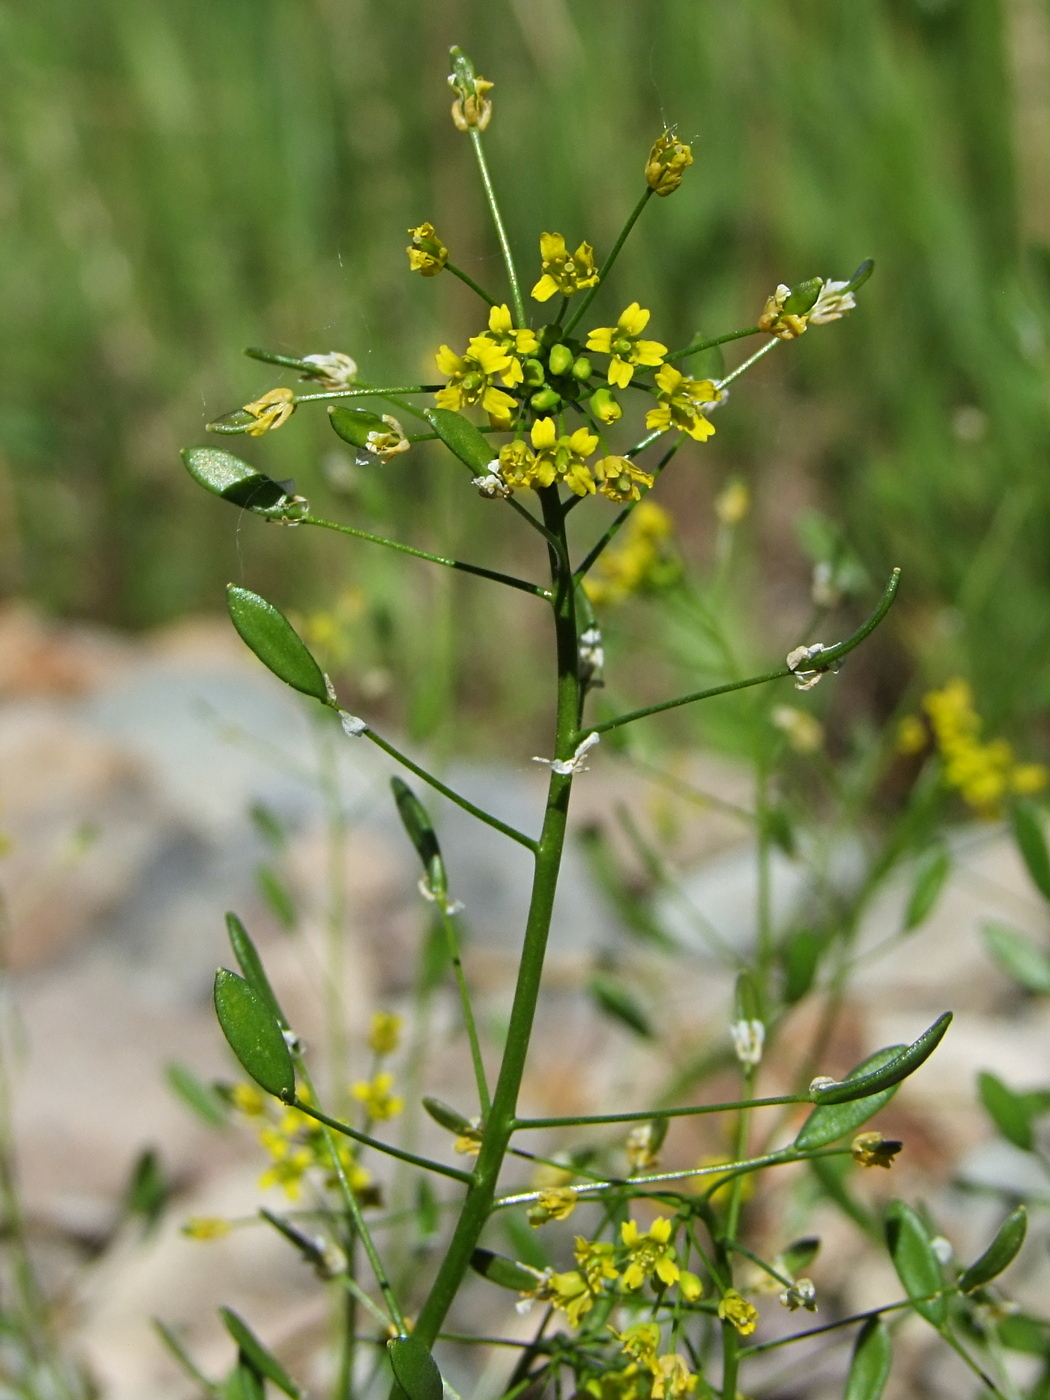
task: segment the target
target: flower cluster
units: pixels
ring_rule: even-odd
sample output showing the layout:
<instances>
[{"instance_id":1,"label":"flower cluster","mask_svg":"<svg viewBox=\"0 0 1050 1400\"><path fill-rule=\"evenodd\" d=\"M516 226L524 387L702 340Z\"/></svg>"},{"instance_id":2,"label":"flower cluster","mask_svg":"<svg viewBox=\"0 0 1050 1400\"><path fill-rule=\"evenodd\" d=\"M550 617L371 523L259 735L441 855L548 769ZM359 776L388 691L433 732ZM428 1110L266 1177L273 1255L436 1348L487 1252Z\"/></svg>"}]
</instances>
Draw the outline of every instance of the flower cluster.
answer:
<instances>
[{"instance_id":1,"label":"flower cluster","mask_svg":"<svg viewBox=\"0 0 1050 1400\"><path fill-rule=\"evenodd\" d=\"M441 346L436 357L439 370L449 378L448 384L436 394L437 407L455 410L474 405L480 406L495 423L509 425L510 416L517 408L517 400L494 385L497 376L506 387L520 385L523 379L521 356L532 354L539 347L535 334L530 330L514 330L509 308L505 305L491 307L487 331L471 338L463 355L458 357L447 344Z\"/></svg>"},{"instance_id":2,"label":"flower cluster","mask_svg":"<svg viewBox=\"0 0 1050 1400\"><path fill-rule=\"evenodd\" d=\"M935 743L944 765L943 777L946 784L959 792L964 802L977 814L987 819L998 817L1008 796L1034 794L1047 786L1048 770L1039 763L1016 763L1012 746L1003 738L986 741L981 740L982 721L976 710L970 685L962 678L952 678L943 688L929 692L924 698L922 707L929 721ZM906 744L914 744L916 734L914 725L909 725L902 736Z\"/></svg>"},{"instance_id":3,"label":"flower cluster","mask_svg":"<svg viewBox=\"0 0 1050 1400\"><path fill-rule=\"evenodd\" d=\"M584 584L587 597L596 606L619 603L633 594L665 587L676 581L680 574L681 565L672 543L672 522L667 512L653 502L645 501L637 506L621 532L619 545L606 549Z\"/></svg>"},{"instance_id":4,"label":"flower cluster","mask_svg":"<svg viewBox=\"0 0 1050 1400\"><path fill-rule=\"evenodd\" d=\"M592 245L582 241L574 253L570 255L563 235L559 233L543 233L540 240L541 266L542 274L532 290L533 298L543 303L558 292L567 297L581 290L597 285L599 277L595 264Z\"/></svg>"}]
</instances>

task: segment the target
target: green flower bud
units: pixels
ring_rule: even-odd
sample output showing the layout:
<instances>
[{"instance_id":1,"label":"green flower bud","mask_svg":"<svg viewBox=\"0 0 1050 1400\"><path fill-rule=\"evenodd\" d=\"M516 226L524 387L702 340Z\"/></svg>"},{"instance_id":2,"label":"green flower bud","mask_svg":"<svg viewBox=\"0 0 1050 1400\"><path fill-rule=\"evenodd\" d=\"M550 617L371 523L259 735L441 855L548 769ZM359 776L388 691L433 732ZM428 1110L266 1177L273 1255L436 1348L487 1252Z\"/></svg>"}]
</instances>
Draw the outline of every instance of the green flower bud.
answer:
<instances>
[{"instance_id":1,"label":"green flower bud","mask_svg":"<svg viewBox=\"0 0 1050 1400\"><path fill-rule=\"evenodd\" d=\"M534 358L527 358L522 363L524 383L530 387L537 388L543 385L545 381L544 367L540 361Z\"/></svg>"},{"instance_id":2,"label":"green flower bud","mask_svg":"<svg viewBox=\"0 0 1050 1400\"><path fill-rule=\"evenodd\" d=\"M572 365L571 372L574 378L582 382L588 380L592 373L592 366L590 360L585 356L581 356L576 359Z\"/></svg>"},{"instance_id":3,"label":"green flower bud","mask_svg":"<svg viewBox=\"0 0 1050 1400\"><path fill-rule=\"evenodd\" d=\"M596 390L591 399L591 403L594 411L599 420L606 424L610 424L619 420L622 415L622 408L613 394L604 384Z\"/></svg>"},{"instance_id":4,"label":"green flower bud","mask_svg":"<svg viewBox=\"0 0 1050 1400\"><path fill-rule=\"evenodd\" d=\"M550 387L545 387L532 395L530 399L531 406L539 412L546 412L558 409L562 403L562 396Z\"/></svg>"},{"instance_id":5,"label":"green flower bud","mask_svg":"<svg viewBox=\"0 0 1050 1400\"><path fill-rule=\"evenodd\" d=\"M569 347L562 343L552 346L549 357L549 364L552 374L560 376L569 372L573 362L573 354Z\"/></svg>"}]
</instances>

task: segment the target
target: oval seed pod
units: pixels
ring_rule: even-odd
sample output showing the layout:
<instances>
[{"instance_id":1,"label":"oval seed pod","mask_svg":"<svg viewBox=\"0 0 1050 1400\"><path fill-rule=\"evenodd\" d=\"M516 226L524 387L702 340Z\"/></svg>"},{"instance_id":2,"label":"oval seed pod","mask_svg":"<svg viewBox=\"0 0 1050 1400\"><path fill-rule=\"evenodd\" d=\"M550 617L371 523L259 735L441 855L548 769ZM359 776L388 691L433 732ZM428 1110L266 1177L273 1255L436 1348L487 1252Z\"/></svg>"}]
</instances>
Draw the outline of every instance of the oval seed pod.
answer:
<instances>
[{"instance_id":1,"label":"oval seed pod","mask_svg":"<svg viewBox=\"0 0 1050 1400\"><path fill-rule=\"evenodd\" d=\"M443 1400L443 1383L439 1369L430 1352L421 1341L410 1335L393 1339L387 1343L391 1364L395 1378L408 1400Z\"/></svg>"},{"instance_id":2,"label":"oval seed pod","mask_svg":"<svg viewBox=\"0 0 1050 1400\"><path fill-rule=\"evenodd\" d=\"M474 1131L474 1125L459 1112L439 1099L427 1096L422 1099L422 1105L429 1116L441 1126L447 1130L461 1135L468 1132Z\"/></svg>"},{"instance_id":3,"label":"oval seed pod","mask_svg":"<svg viewBox=\"0 0 1050 1400\"><path fill-rule=\"evenodd\" d=\"M337 435L345 441L359 448L367 448L369 435L375 433L385 433L389 431L388 426L379 415L365 411L337 406L328 409L331 424Z\"/></svg>"},{"instance_id":4,"label":"oval seed pod","mask_svg":"<svg viewBox=\"0 0 1050 1400\"><path fill-rule=\"evenodd\" d=\"M891 1369L892 1359L892 1341L889 1333L879 1316L873 1316L866 1321L858 1334L854 1347L843 1400L880 1400Z\"/></svg>"},{"instance_id":5,"label":"oval seed pod","mask_svg":"<svg viewBox=\"0 0 1050 1400\"><path fill-rule=\"evenodd\" d=\"M290 686L326 704L329 700L324 676L315 660L283 613L260 596L246 589L230 584L227 591L228 609L235 628L248 646L271 672Z\"/></svg>"},{"instance_id":6,"label":"oval seed pod","mask_svg":"<svg viewBox=\"0 0 1050 1400\"><path fill-rule=\"evenodd\" d=\"M447 890L447 877L436 835L425 809L410 787L396 775L391 780L391 786L402 823L422 862L430 892L437 896L443 896Z\"/></svg>"},{"instance_id":7,"label":"oval seed pod","mask_svg":"<svg viewBox=\"0 0 1050 1400\"><path fill-rule=\"evenodd\" d=\"M898 1083L915 1071L929 1056L940 1042L952 1020L952 1012L946 1012L913 1043L878 1069L864 1075L810 1089L810 1097L816 1104L829 1104L842 1103L866 1097Z\"/></svg>"},{"instance_id":8,"label":"oval seed pod","mask_svg":"<svg viewBox=\"0 0 1050 1400\"><path fill-rule=\"evenodd\" d=\"M301 510L285 486L262 473L224 449L210 447L186 448L181 454L186 468L197 483L212 493L244 509L268 516L287 516L292 509Z\"/></svg>"},{"instance_id":9,"label":"oval seed pod","mask_svg":"<svg viewBox=\"0 0 1050 1400\"><path fill-rule=\"evenodd\" d=\"M245 979L259 998L268 1006L282 1029L288 1029L289 1023L275 996L256 948L240 919L231 911L226 916L226 926L232 949Z\"/></svg>"},{"instance_id":10,"label":"oval seed pod","mask_svg":"<svg viewBox=\"0 0 1050 1400\"><path fill-rule=\"evenodd\" d=\"M851 292L855 291L869 279L875 268L874 259L868 258L859 265L850 279L845 290Z\"/></svg>"},{"instance_id":11,"label":"oval seed pod","mask_svg":"<svg viewBox=\"0 0 1050 1400\"><path fill-rule=\"evenodd\" d=\"M218 969L214 986L214 1002L217 1016L225 1038L244 1069L266 1092L287 1102L294 1096L295 1078L293 1062L281 1028L271 1010L244 979L226 969Z\"/></svg>"},{"instance_id":12,"label":"oval seed pod","mask_svg":"<svg viewBox=\"0 0 1050 1400\"><path fill-rule=\"evenodd\" d=\"M783 306L783 313L794 315L804 315L812 309L816 302L823 286L823 279L818 277L800 282L793 287Z\"/></svg>"},{"instance_id":13,"label":"oval seed pod","mask_svg":"<svg viewBox=\"0 0 1050 1400\"><path fill-rule=\"evenodd\" d=\"M425 410L425 415L439 437L454 454L477 474L483 474L497 455L492 445L473 423L461 414L451 410L435 408Z\"/></svg>"},{"instance_id":14,"label":"oval seed pod","mask_svg":"<svg viewBox=\"0 0 1050 1400\"><path fill-rule=\"evenodd\" d=\"M1025 1239L1027 1228L1027 1211L1021 1204L1004 1221L992 1242L982 1255L962 1273L958 1281L960 1291L968 1293L989 1282L1005 1270L1019 1252Z\"/></svg>"},{"instance_id":15,"label":"oval seed pod","mask_svg":"<svg viewBox=\"0 0 1050 1400\"><path fill-rule=\"evenodd\" d=\"M935 1327L941 1327L947 1318L948 1301L943 1292L944 1278L941 1265L924 1224L916 1212L900 1200L893 1200L887 1208L885 1223L887 1245L895 1269L916 1311Z\"/></svg>"},{"instance_id":16,"label":"oval seed pod","mask_svg":"<svg viewBox=\"0 0 1050 1400\"><path fill-rule=\"evenodd\" d=\"M539 1278L538 1272L484 1248L476 1248L471 1257L471 1266L479 1274L498 1286L518 1292L530 1292L536 1288Z\"/></svg>"}]
</instances>

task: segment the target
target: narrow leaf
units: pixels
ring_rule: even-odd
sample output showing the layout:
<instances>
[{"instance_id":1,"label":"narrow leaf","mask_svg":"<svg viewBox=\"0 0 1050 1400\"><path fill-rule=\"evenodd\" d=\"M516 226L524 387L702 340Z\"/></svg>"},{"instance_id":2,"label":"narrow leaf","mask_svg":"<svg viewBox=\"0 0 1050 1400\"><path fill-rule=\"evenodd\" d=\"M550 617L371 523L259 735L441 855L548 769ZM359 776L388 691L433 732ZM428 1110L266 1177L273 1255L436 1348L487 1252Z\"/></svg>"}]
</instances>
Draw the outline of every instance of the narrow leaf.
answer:
<instances>
[{"instance_id":1,"label":"narrow leaf","mask_svg":"<svg viewBox=\"0 0 1050 1400\"><path fill-rule=\"evenodd\" d=\"M997 1327L998 1339L1004 1347L1023 1353L1045 1358L1050 1350L1050 1322L1021 1313L1017 1313L1005 1317L1000 1320Z\"/></svg>"},{"instance_id":2,"label":"narrow leaf","mask_svg":"<svg viewBox=\"0 0 1050 1400\"><path fill-rule=\"evenodd\" d=\"M943 1295L944 1279L940 1263L934 1251L928 1234L919 1216L906 1203L893 1200L887 1209L885 1221L887 1243L892 1261L903 1286L916 1311L936 1328L942 1326L947 1319L947 1298Z\"/></svg>"},{"instance_id":3,"label":"narrow leaf","mask_svg":"<svg viewBox=\"0 0 1050 1400\"><path fill-rule=\"evenodd\" d=\"M1022 1247L1027 1229L1027 1213L1024 1205L1019 1205L1005 1220L991 1243L981 1256L963 1272L958 1281L961 1292L969 1292L989 1282L1005 1270L1017 1255Z\"/></svg>"},{"instance_id":4,"label":"narrow leaf","mask_svg":"<svg viewBox=\"0 0 1050 1400\"><path fill-rule=\"evenodd\" d=\"M212 493L242 508L266 515L283 515L293 500L284 486L249 465L226 450L212 447L199 447L184 450L181 455L189 473L197 483Z\"/></svg>"},{"instance_id":5,"label":"narrow leaf","mask_svg":"<svg viewBox=\"0 0 1050 1400\"><path fill-rule=\"evenodd\" d=\"M983 926L982 933L990 954L1007 973L1028 990L1043 994L1050 994L1050 955L1033 941L1018 931L1003 925L990 923Z\"/></svg>"},{"instance_id":6,"label":"narrow leaf","mask_svg":"<svg viewBox=\"0 0 1050 1400\"><path fill-rule=\"evenodd\" d=\"M224 1127L228 1126L229 1117L226 1103L211 1085L204 1082L185 1066L178 1062L171 1062L165 1068L165 1076L170 1087L179 1098L209 1126Z\"/></svg>"},{"instance_id":7,"label":"narrow leaf","mask_svg":"<svg viewBox=\"0 0 1050 1400\"><path fill-rule=\"evenodd\" d=\"M475 1271L497 1286L518 1292L530 1292L536 1289L539 1278L536 1272L514 1261L485 1249L476 1248L471 1257L471 1265Z\"/></svg>"},{"instance_id":8,"label":"narrow leaf","mask_svg":"<svg viewBox=\"0 0 1050 1400\"><path fill-rule=\"evenodd\" d=\"M228 1331L238 1345L240 1351L256 1371L269 1380L293 1400L302 1400L303 1393L277 1360L236 1313L226 1307L221 1307L218 1312Z\"/></svg>"},{"instance_id":9,"label":"narrow leaf","mask_svg":"<svg viewBox=\"0 0 1050 1400\"><path fill-rule=\"evenodd\" d=\"M904 915L904 931L911 931L923 923L931 914L942 892L951 870L951 861L947 852L943 848L932 851L919 867Z\"/></svg>"},{"instance_id":10,"label":"narrow leaf","mask_svg":"<svg viewBox=\"0 0 1050 1400\"><path fill-rule=\"evenodd\" d=\"M825 1146L854 1132L885 1105L897 1091L895 1084L875 1094L861 1099L838 1103L818 1105L807 1118L795 1140L795 1146L806 1151ZM857 1066L843 1082L847 1084L855 1078L862 1078L897 1059L902 1047L892 1046L880 1050Z\"/></svg>"},{"instance_id":11,"label":"narrow leaf","mask_svg":"<svg viewBox=\"0 0 1050 1400\"><path fill-rule=\"evenodd\" d=\"M260 999L267 1005L280 1026L284 1029L288 1029L289 1023L282 1010L273 991L254 943L236 914L229 911L226 915L226 925L232 949L245 980Z\"/></svg>"},{"instance_id":12,"label":"narrow leaf","mask_svg":"<svg viewBox=\"0 0 1050 1400\"><path fill-rule=\"evenodd\" d=\"M132 1171L124 1207L128 1214L141 1216L150 1230L159 1220L170 1193L170 1188L162 1170L159 1158L155 1150L151 1148L144 1150L138 1158Z\"/></svg>"},{"instance_id":13,"label":"narrow leaf","mask_svg":"<svg viewBox=\"0 0 1050 1400\"><path fill-rule=\"evenodd\" d=\"M603 1012L627 1027L643 1038L653 1039L654 1033L647 1015L637 1000L620 979L608 973L599 972L592 977L588 989L592 997Z\"/></svg>"},{"instance_id":14,"label":"narrow leaf","mask_svg":"<svg viewBox=\"0 0 1050 1400\"><path fill-rule=\"evenodd\" d=\"M983 1104L1002 1136L1021 1149L1029 1151L1034 1147L1033 1108L1027 1097L1014 1092L996 1076L989 1072L981 1072L978 1076L978 1091Z\"/></svg>"},{"instance_id":15,"label":"narrow leaf","mask_svg":"<svg viewBox=\"0 0 1050 1400\"><path fill-rule=\"evenodd\" d=\"M820 1250L821 1240L817 1237L811 1236L798 1239L787 1246L778 1257L783 1267L782 1271L793 1278L805 1274Z\"/></svg>"},{"instance_id":16,"label":"narrow leaf","mask_svg":"<svg viewBox=\"0 0 1050 1400\"><path fill-rule=\"evenodd\" d=\"M219 1396L224 1393L219 1384L211 1381L201 1372L187 1352L175 1331L161 1320L154 1318L153 1325L163 1343L173 1358L191 1380L211 1396Z\"/></svg>"},{"instance_id":17,"label":"narrow leaf","mask_svg":"<svg viewBox=\"0 0 1050 1400\"><path fill-rule=\"evenodd\" d=\"M448 886L438 841L428 814L422 804L408 785L396 776L391 779L391 786L403 826L422 863L431 891L436 894L443 894Z\"/></svg>"},{"instance_id":18,"label":"narrow leaf","mask_svg":"<svg viewBox=\"0 0 1050 1400\"><path fill-rule=\"evenodd\" d=\"M440 438L451 451L477 474L484 474L489 464L498 456L492 445L473 423L458 413L447 409L434 408L425 411L425 415Z\"/></svg>"},{"instance_id":19,"label":"narrow leaf","mask_svg":"<svg viewBox=\"0 0 1050 1400\"><path fill-rule=\"evenodd\" d=\"M783 996L788 1005L793 1005L809 992L813 984L823 952L827 946L826 936L811 929L803 928L794 931L787 936L780 948L779 955L783 973Z\"/></svg>"},{"instance_id":20,"label":"narrow leaf","mask_svg":"<svg viewBox=\"0 0 1050 1400\"><path fill-rule=\"evenodd\" d=\"M265 1390L263 1378L240 1351L236 1365L221 1387L222 1400L265 1400Z\"/></svg>"},{"instance_id":21,"label":"narrow leaf","mask_svg":"<svg viewBox=\"0 0 1050 1400\"><path fill-rule=\"evenodd\" d=\"M295 902L287 885L275 869L268 865L260 865L256 872L257 886L267 905L283 929L289 932L295 928L298 918Z\"/></svg>"},{"instance_id":22,"label":"narrow leaf","mask_svg":"<svg viewBox=\"0 0 1050 1400\"><path fill-rule=\"evenodd\" d=\"M248 646L271 672L290 686L327 704L328 696L323 674L314 659L285 616L274 606L255 593L231 584L227 592L228 609L235 628Z\"/></svg>"},{"instance_id":23,"label":"narrow leaf","mask_svg":"<svg viewBox=\"0 0 1050 1400\"><path fill-rule=\"evenodd\" d=\"M1042 821L1035 808L1029 802L1017 801L1011 810L1011 823L1016 843L1030 877L1044 898L1050 899L1050 858Z\"/></svg>"},{"instance_id":24,"label":"narrow leaf","mask_svg":"<svg viewBox=\"0 0 1050 1400\"><path fill-rule=\"evenodd\" d=\"M844 1394L844 1400L879 1400L889 1375L892 1362L892 1343L890 1335L881 1319L876 1316L868 1319L860 1330L854 1346Z\"/></svg>"},{"instance_id":25,"label":"narrow leaf","mask_svg":"<svg viewBox=\"0 0 1050 1400\"><path fill-rule=\"evenodd\" d=\"M214 1000L218 1020L229 1045L246 1071L267 1092L286 1101L294 1095L295 1081L293 1062L280 1026L271 1010L244 979L225 969L219 969L215 977Z\"/></svg>"},{"instance_id":26,"label":"narrow leaf","mask_svg":"<svg viewBox=\"0 0 1050 1400\"><path fill-rule=\"evenodd\" d=\"M840 1103L868 1096L884 1088L898 1083L911 1074L930 1056L943 1037L952 1019L952 1012L946 1012L913 1043L879 1069L855 1079L850 1079L813 1090L811 1094L813 1101L819 1104Z\"/></svg>"},{"instance_id":27,"label":"narrow leaf","mask_svg":"<svg viewBox=\"0 0 1050 1400\"><path fill-rule=\"evenodd\" d=\"M387 1345L395 1378L409 1400L443 1400L443 1385L439 1369L430 1352L420 1341L410 1335L390 1340Z\"/></svg>"}]
</instances>

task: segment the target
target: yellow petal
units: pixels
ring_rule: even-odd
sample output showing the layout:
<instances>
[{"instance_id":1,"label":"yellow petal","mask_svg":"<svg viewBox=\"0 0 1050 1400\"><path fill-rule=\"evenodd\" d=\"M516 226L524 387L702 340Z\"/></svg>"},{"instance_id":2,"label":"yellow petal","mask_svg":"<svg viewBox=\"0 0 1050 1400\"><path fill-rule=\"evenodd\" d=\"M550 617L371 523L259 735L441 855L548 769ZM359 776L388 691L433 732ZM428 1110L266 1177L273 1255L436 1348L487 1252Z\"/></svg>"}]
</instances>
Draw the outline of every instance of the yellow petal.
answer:
<instances>
[{"instance_id":1,"label":"yellow petal","mask_svg":"<svg viewBox=\"0 0 1050 1400\"><path fill-rule=\"evenodd\" d=\"M571 451L580 456L589 456L597 448L599 439L586 428L579 428L569 438L569 446Z\"/></svg>"},{"instance_id":2,"label":"yellow petal","mask_svg":"<svg viewBox=\"0 0 1050 1400\"><path fill-rule=\"evenodd\" d=\"M471 339L469 343L469 353L484 374L489 375L505 371L509 364L510 357L504 348L482 335Z\"/></svg>"},{"instance_id":3,"label":"yellow petal","mask_svg":"<svg viewBox=\"0 0 1050 1400\"><path fill-rule=\"evenodd\" d=\"M609 365L608 374L608 382L622 388L627 387L633 376L633 366L625 361L613 357Z\"/></svg>"},{"instance_id":4,"label":"yellow petal","mask_svg":"<svg viewBox=\"0 0 1050 1400\"><path fill-rule=\"evenodd\" d=\"M504 418L513 412L517 406L516 401L509 395L503 392L494 386L489 386L484 392L481 399L481 407L485 412Z\"/></svg>"},{"instance_id":5,"label":"yellow petal","mask_svg":"<svg viewBox=\"0 0 1050 1400\"><path fill-rule=\"evenodd\" d=\"M654 377L655 384L665 393L669 395L673 394L678 385L683 382L684 376L670 364L664 364Z\"/></svg>"},{"instance_id":6,"label":"yellow petal","mask_svg":"<svg viewBox=\"0 0 1050 1400\"><path fill-rule=\"evenodd\" d=\"M686 431L693 439L702 442L715 433L716 429L703 415L698 415Z\"/></svg>"},{"instance_id":7,"label":"yellow petal","mask_svg":"<svg viewBox=\"0 0 1050 1400\"><path fill-rule=\"evenodd\" d=\"M437 407L445 409L457 410L461 408L463 400L462 391L458 385L449 385L435 394L435 402Z\"/></svg>"},{"instance_id":8,"label":"yellow petal","mask_svg":"<svg viewBox=\"0 0 1050 1400\"><path fill-rule=\"evenodd\" d=\"M436 354L435 358L439 371L446 375L452 375L462 371L463 365L462 359L452 351L448 345L442 345Z\"/></svg>"},{"instance_id":9,"label":"yellow petal","mask_svg":"<svg viewBox=\"0 0 1050 1400\"><path fill-rule=\"evenodd\" d=\"M588 333L586 348L604 353L611 353L612 342L615 334L615 328L597 328Z\"/></svg>"},{"instance_id":10,"label":"yellow petal","mask_svg":"<svg viewBox=\"0 0 1050 1400\"><path fill-rule=\"evenodd\" d=\"M564 259L567 255L567 251L564 236L559 233L542 233L540 240L540 246L541 258L544 263L557 260Z\"/></svg>"},{"instance_id":11,"label":"yellow petal","mask_svg":"<svg viewBox=\"0 0 1050 1400\"><path fill-rule=\"evenodd\" d=\"M646 366L660 364L668 350L667 346L655 341L647 340L640 340L636 342L635 353L635 362Z\"/></svg>"},{"instance_id":12,"label":"yellow petal","mask_svg":"<svg viewBox=\"0 0 1050 1400\"><path fill-rule=\"evenodd\" d=\"M509 307L505 304L493 306L490 311L488 324L491 331L498 333L506 333L511 331L512 327L511 317Z\"/></svg>"},{"instance_id":13,"label":"yellow petal","mask_svg":"<svg viewBox=\"0 0 1050 1400\"><path fill-rule=\"evenodd\" d=\"M672 425L672 420L669 406L661 405L648 411L646 415L645 425L648 430L658 429L662 431L668 430Z\"/></svg>"},{"instance_id":14,"label":"yellow petal","mask_svg":"<svg viewBox=\"0 0 1050 1400\"><path fill-rule=\"evenodd\" d=\"M657 1241L662 1244L666 1244L671 1236L671 1223L669 1219L658 1215L654 1220L649 1231L650 1238Z\"/></svg>"},{"instance_id":15,"label":"yellow petal","mask_svg":"<svg viewBox=\"0 0 1050 1400\"><path fill-rule=\"evenodd\" d=\"M633 302L625 310L619 319L617 330L629 336L638 336L647 324L651 313L647 310L641 308L639 302Z\"/></svg>"},{"instance_id":16,"label":"yellow petal","mask_svg":"<svg viewBox=\"0 0 1050 1400\"><path fill-rule=\"evenodd\" d=\"M665 1256L657 1261L655 1271L660 1280L668 1285L674 1284L679 1279L679 1269L676 1263Z\"/></svg>"},{"instance_id":17,"label":"yellow petal","mask_svg":"<svg viewBox=\"0 0 1050 1400\"><path fill-rule=\"evenodd\" d=\"M520 362L517 358L511 357L508 368L503 372L502 379L504 385L511 387L522 382L523 374Z\"/></svg>"},{"instance_id":18,"label":"yellow petal","mask_svg":"<svg viewBox=\"0 0 1050 1400\"><path fill-rule=\"evenodd\" d=\"M557 284L551 276L545 273L534 286L531 294L533 298L541 302L549 300L558 290Z\"/></svg>"},{"instance_id":19,"label":"yellow petal","mask_svg":"<svg viewBox=\"0 0 1050 1400\"><path fill-rule=\"evenodd\" d=\"M629 1219L621 1224L621 1238L624 1245L630 1248L632 1248L638 1244L640 1236L637 1224L633 1219Z\"/></svg>"},{"instance_id":20,"label":"yellow petal","mask_svg":"<svg viewBox=\"0 0 1050 1400\"><path fill-rule=\"evenodd\" d=\"M538 340L534 332L528 329L516 331L515 348L519 354L530 355L538 350Z\"/></svg>"},{"instance_id":21,"label":"yellow petal","mask_svg":"<svg viewBox=\"0 0 1050 1400\"><path fill-rule=\"evenodd\" d=\"M555 446L557 439L556 427L553 419L549 417L544 417L536 420L531 430L531 438L534 447L539 450L551 449Z\"/></svg>"}]
</instances>

